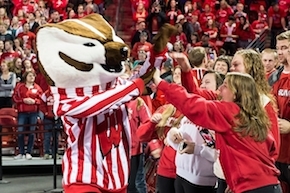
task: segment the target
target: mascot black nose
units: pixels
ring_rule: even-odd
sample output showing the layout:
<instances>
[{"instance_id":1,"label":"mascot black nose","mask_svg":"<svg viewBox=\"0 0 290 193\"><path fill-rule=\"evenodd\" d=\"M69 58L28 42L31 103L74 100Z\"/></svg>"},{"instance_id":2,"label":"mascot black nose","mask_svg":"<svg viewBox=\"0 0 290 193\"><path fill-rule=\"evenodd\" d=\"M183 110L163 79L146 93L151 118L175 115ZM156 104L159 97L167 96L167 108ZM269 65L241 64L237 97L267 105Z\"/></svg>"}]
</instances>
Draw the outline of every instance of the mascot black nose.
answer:
<instances>
[{"instance_id":1,"label":"mascot black nose","mask_svg":"<svg viewBox=\"0 0 290 193\"><path fill-rule=\"evenodd\" d=\"M120 49L120 53L122 57L127 57L128 55L128 48L126 47L124 47Z\"/></svg>"}]
</instances>

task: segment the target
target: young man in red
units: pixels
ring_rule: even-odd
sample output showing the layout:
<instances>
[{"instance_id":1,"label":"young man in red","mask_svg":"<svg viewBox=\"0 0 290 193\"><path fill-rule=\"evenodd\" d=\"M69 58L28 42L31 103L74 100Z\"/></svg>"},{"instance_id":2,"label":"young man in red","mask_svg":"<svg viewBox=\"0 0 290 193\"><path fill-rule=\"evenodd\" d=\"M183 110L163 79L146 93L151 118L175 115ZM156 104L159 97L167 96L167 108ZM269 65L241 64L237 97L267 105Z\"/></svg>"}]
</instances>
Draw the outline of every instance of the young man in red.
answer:
<instances>
[{"instance_id":1,"label":"young man in red","mask_svg":"<svg viewBox=\"0 0 290 193\"><path fill-rule=\"evenodd\" d=\"M23 42L23 47L27 47L25 46L30 45L34 50L35 41L36 37L35 34L29 31L30 29L29 23L25 23L24 25L23 23L23 32L19 33L17 37L18 38L22 40Z\"/></svg>"},{"instance_id":2,"label":"young man in red","mask_svg":"<svg viewBox=\"0 0 290 193\"><path fill-rule=\"evenodd\" d=\"M273 88L272 92L276 99L279 115L278 113L279 118L278 120L281 139L281 143L279 156L276 163L277 168L281 171L281 175L279 177L280 182L284 193L288 193L290 190L290 172L289 168L290 162L290 114L290 82L290 50L289 46L290 40L290 31L281 33L277 37L277 46L276 44L278 55L283 54L286 60L283 64L283 71L280 71L280 74L276 77L277 81L273 84ZM278 75L273 73L272 77L273 76Z\"/></svg>"}]
</instances>

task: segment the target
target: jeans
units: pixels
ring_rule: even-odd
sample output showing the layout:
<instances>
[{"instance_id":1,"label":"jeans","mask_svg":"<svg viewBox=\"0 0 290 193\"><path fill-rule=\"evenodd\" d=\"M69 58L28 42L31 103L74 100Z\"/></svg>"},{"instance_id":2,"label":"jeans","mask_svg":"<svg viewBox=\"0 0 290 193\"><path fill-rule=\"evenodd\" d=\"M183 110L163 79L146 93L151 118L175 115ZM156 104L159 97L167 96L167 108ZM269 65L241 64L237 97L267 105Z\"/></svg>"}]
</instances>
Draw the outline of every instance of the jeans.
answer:
<instances>
[{"instance_id":1,"label":"jeans","mask_svg":"<svg viewBox=\"0 0 290 193\"><path fill-rule=\"evenodd\" d=\"M61 126L61 121L57 121L57 123L55 123L55 120L51 119L44 118L44 122L43 120L44 125L44 129L49 131L44 133L44 154L50 154L52 152L52 155L56 155L54 154L58 152L54 152L54 143L51 147L51 139L53 139L53 129L56 129L54 128L55 126L58 130ZM58 147L58 140L59 132L60 131L56 130L56 147ZM50 151L51 148L52 151Z\"/></svg>"},{"instance_id":2,"label":"jeans","mask_svg":"<svg viewBox=\"0 0 290 193\"><path fill-rule=\"evenodd\" d=\"M21 125L17 128L19 132L24 131L24 124L31 124L35 126L29 126L29 131L35 131L36 126L35 125L37 122L38 112L20 112L18 115L18 125ZM29 135L28 133L28 140L27 149L26 153L27 153L31 154L34 144L34 133L30 133ZM25 155L24 154L24 134L18 134L18 142L19 154Z\"/></svg>"},{"instance_id":3,"label":"jeans","mask_svg":"<svg viewBox=\"0 0 290 193\"><path fill-rule=\"evenodd\" d=\"M144 170L144 165L145 157L143 152L140 157L140 160L136 176L136 182L135 180L137 191L138 189L139 193L147 193L147 189Z\"/></svg>"}]
</instances>

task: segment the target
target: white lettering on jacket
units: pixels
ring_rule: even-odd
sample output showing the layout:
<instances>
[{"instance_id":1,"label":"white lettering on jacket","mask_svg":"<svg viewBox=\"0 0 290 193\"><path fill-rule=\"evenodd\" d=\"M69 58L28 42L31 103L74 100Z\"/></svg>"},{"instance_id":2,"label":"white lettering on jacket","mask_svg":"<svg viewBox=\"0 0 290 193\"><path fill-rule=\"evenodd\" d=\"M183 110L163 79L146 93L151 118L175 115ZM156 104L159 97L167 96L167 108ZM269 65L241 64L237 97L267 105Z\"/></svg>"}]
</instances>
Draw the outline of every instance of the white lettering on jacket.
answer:
<instances>
[{"instance_id":1,"label":"white lettering on jacket","mask_svg":"<svg viewBox=\"0 0 290 193\"><path fill-rule=\"evenodd\" d=\"M289 97L290 95L290 90L284 89L279 89L278 92L278 96L287 97Z\"/></svg>"}]
</instances>

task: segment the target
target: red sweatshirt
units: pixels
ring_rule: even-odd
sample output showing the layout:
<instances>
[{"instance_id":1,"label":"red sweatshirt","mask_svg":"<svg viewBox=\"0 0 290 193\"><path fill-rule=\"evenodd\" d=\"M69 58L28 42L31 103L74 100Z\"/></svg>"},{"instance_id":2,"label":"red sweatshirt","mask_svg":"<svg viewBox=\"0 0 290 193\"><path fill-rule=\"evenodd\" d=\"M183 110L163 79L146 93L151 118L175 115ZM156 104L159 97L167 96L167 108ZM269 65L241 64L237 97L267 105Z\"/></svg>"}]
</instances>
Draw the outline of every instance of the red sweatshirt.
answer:
<instances>
[{"instance_id":1,"label":"red sweatshirt","mask_svg":"<svg viewBox=\"0 0 290 193\"><path fill-rule=\"evenodd\" d=\"M194 83L191 77L191 73L189 72L182 72L181 74L181 78L182 84L187 90L190 93L198 94L208 100L215 100L219 97L218 96L217 92L212 91L198 88ZM270 130L272 133L276 142L276 145L279 150L280 146L280 132L278 126L277 114L274 107L273 106L269 99L265 96L261 97L261 99L265 109L267 113L271 123L271 127ZM278 156L276 153L273 158L277 161Z\"/></svg>"},{"instance_id":2,"label":"red sweatshirt","mask_svg":"<svg viewBox=\"0 0 290 193\"><path fill-rule=\"evenodd\" d=\"M18 84L17 84L14 90L13 97L12 95L13 100L16 104L18 112L37 112L38 110L39 105L41 101L42 89L36 84L34 84L32 88L27 88L25 84L26 83L20 83ZM24 98L31 98L35 100L35 104L25 104L23 101Z\"/></svg>"},{"instance_id":3,"label":"red sweatshirt","mask_svg":"<svg viewBox=\"0 0 290 193\"><path fill-rule=\"evenodd\" d=\"M234 192L239 193L269 185L279 184L278 177L280 173L278 169L275 166L275 160L272 158L279 153L273 135L269 131L267 139L263 142L256 142L250 137L242 137L233 131L235 116L239 113L240 109L237 104L231 102L209 101L198 95L194 94L189 95L183 87L173 84L169 84L163 81L157 87L164 92L166 99L178 109L190 120L196 124L216 131L216 143L217 149L220 149L220 157L221 165L225 175L226 180L230 188Z\"/></svg>"},{"instance_id":4,"label":"red sweatshirt","mask_svg":"<svg viewBox=\"0 0 290 193\"><path fill-rule=\"evenodd\" d=\"M146 121L150 119L151 115L151 113L148 108L146 104L141 98L138 98L134 100L129 102L126 106L127 106L129 119L131 130L131 141L132 139L131 148L131 156L133 156L141 154L143 152L142 150L142 146L139 139L138 138L136 133L139 126L146 123Z\"/></svg>"},{"instance_id":5,"label":"red sweatshirt","mask_svg":"<svg viewBox=\"0 0 290 193\"><path fill-rule=\"evenodd\" d=\"M166 177L171 178L175 178L176 176L176 172L175 159L176 151L170 146L166 146L164 145L159 162L159 165L157 170L157 174ZM156 132L156 124L151 122L148 118L148 120L145 124L141 125L137 131L137 137L143 142L148 142L152 140L153 139L157 139L158 137ZM175 121L182 114L178 111L176 111L173 116L168 119L166 124L165 135L165 136L172 126L172 125ZM168 105L165 105L157 109L156 113L161 113L165 110Z\"/></svg>"},{"instance_id":6,"label":"red sweatshirt","mask_svg":"<svg viewBox=\"0 0 290 193\"><path fill-rule=\"evenodd\" d=\"M273 85L273 89L272 91L276 99L279 111L279 118L285 119L289 121L290 121L290 110L289 106L290 102L290 75L288 74L282 73L279 80ZM290 147L289 143L290 139L290 133L286 134L281 134L281 144L280 153L277 161L283 163L290 164Z\"/></svg>"}]
</instances>

